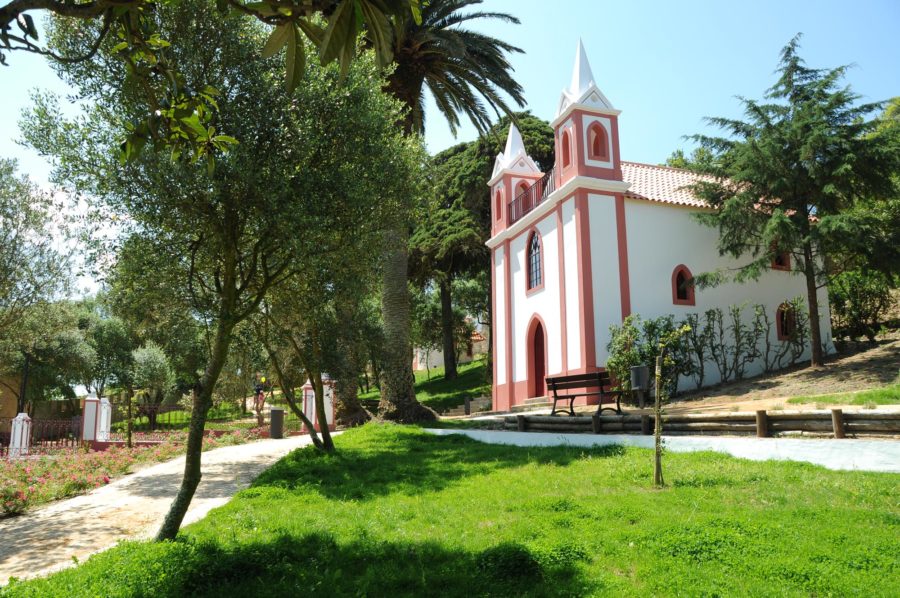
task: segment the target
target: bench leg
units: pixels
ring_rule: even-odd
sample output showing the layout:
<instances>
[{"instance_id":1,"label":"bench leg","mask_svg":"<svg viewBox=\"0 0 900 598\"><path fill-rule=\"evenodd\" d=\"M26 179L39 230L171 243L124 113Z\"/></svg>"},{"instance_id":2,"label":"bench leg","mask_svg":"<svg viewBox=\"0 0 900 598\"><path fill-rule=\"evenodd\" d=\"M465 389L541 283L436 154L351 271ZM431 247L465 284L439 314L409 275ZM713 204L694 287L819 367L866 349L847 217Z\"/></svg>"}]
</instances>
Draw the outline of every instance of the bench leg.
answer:
<instances>
[{"instance_id":1,"label":"bench leg","mask_svg":"<svg viewBox=\"0 0 900 598\"><path fill-rule=\"evenodd\" d=\"M574 406L574 398L572 398L571 400L570 398L569 414L571 417L575 417Z\"/></svg>"}]
</instances>

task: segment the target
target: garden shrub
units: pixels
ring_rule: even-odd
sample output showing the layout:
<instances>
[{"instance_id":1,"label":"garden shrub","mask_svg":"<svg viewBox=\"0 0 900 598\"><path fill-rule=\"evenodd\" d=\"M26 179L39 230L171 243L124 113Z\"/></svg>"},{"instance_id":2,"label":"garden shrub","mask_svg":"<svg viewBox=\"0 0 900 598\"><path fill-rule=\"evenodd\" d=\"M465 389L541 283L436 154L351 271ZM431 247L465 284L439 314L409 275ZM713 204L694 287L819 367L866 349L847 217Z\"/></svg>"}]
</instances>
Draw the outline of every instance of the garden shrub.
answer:
<instances>
[{"instance_id":1,"label":"garden shrub","mask_svg":"<svg viewBox=\"0 0 900 598\"><path fill-rule=\"evenodd\" d=\"M832 279L829 289L829 298L832 316L833 333L837 338L846 337L853 340L863 337L873 343L881 325L893 303L890 280L886 275L878 272L868 272L861 270L853 270L841 274Z\"/></svg>"}]
</instances>

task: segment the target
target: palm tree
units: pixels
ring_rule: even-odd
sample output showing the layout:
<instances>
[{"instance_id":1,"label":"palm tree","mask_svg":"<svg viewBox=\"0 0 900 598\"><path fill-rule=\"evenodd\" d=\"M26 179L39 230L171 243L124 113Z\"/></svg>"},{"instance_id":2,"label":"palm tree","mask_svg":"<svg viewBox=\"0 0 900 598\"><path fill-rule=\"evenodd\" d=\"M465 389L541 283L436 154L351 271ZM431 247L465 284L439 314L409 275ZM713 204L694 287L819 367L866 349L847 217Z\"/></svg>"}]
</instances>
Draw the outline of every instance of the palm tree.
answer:
<instances>
[{"instance_id":1,"label":"palm tree","mask_svg":"<svg viewBox=\"0 0 900 598\"><path fill-rule=\"evenodd\" d=\"M481 4L482 0L433 0L423 4L420 24L410 17L396 22L393 33L395 70L388 79L387 90L409 108L401 124L406 135L424 133L424 95L426 86L455 134L463 114L482 132L487 131L491 123L490 108L497 114L511 112L500 92L506 93L520 106L525 105L521 87L512 77L506 54L523 50L495 38L460 27L467 22L484 18L519 24L518 19L506 13L486 12L461 12L465 7ZM399 218L386 232L383 274L382 308L385 330L385 347L382 397L380 407L383 418L409 422L433 418L433 414L416 402L411 362L409 298L407 284L409 222Z\"/></svg>"}]
</instances>

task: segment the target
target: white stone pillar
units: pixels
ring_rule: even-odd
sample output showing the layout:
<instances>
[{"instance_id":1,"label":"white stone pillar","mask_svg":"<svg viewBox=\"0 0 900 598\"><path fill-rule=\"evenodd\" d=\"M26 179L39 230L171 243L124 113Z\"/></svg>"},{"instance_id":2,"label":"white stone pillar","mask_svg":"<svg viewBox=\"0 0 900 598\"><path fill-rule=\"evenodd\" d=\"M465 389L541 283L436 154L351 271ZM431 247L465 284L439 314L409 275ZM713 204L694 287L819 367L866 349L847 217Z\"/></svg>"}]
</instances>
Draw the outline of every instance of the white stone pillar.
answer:
<instances>
[{"instance_id":1,"label":"white stone pillar","mask_svg":"<svg viewBox=\"0 0 900 598\"><path fill-rule=\"evenodd\" d=\"M110 440L112 409L112 407L109 400L105 397L100 400L99 419L97 430L97 441L107 442Z\"/></svg>"},{"instance_id":2,"label":"white stone pillar","mask_svg":"<svg viewBox=\"0 0 900 598\"><path fill-rule=\"evenodd\" d=\"M9 458L15 458L25 456L28 454L31 442L31 437L32 419L25 413L19 413L12 421L11 432L11 436L9 448Z\"/></svg>"},{"instance_id":3,"label":"white stone pillar","mask_svg":"<svg viewBox=\"0 0 900 598\"><path fill-rule=\"evenodd\" d=\"M84 402L82 425L82 441L94 441L98 440L98 434L100 411L100 400L94 397L87 397Z\"/></svg>"}]
</instances>

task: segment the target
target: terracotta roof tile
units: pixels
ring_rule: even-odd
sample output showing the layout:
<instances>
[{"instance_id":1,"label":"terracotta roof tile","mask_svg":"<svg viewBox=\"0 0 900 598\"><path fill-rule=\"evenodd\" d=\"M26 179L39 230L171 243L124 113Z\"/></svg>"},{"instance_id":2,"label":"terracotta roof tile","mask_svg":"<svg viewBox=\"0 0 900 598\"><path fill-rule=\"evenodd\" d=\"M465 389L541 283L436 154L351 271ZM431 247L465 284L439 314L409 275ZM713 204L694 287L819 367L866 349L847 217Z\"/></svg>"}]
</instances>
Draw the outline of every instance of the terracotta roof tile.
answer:
<instances>
[{"instance_id":1,"label":"terracotta roof tile","mask_svg":"<svg viewBox=\"0 0 900 598\"><path fill-rule=\"evenodd\" d=\"M632 184L625 197L693 207L709 207L705 202L697 198L685 187L707 177L688 170L640 163L621 161L621 167L624 181Z\"/></svg>"}]
</instances>

